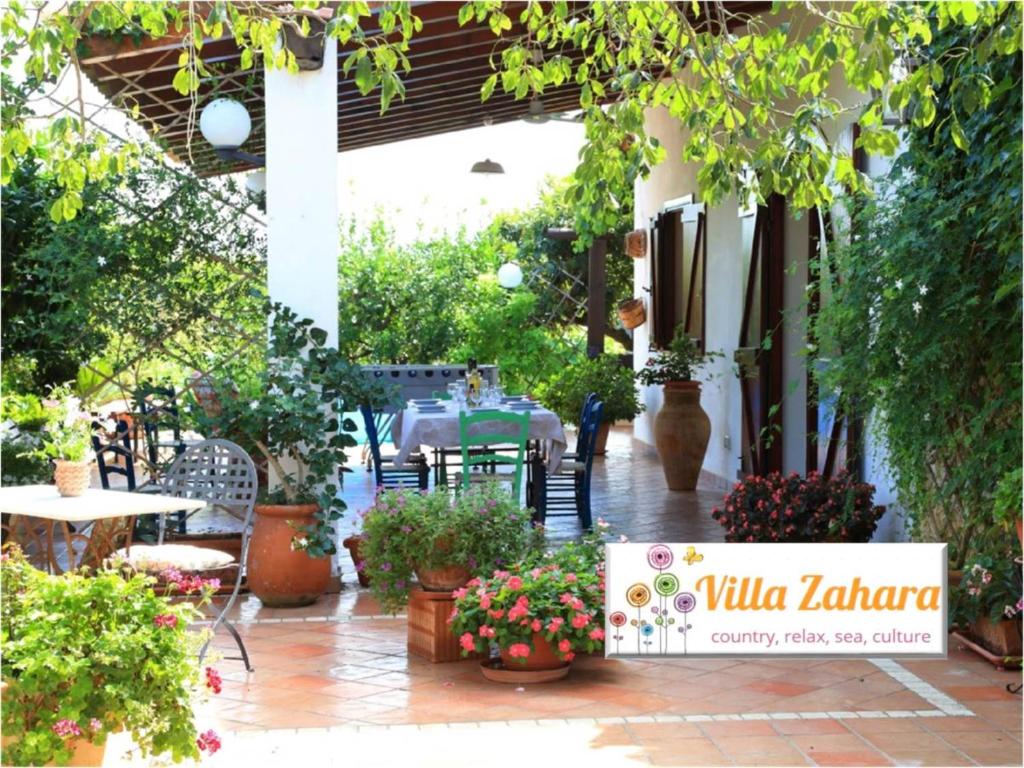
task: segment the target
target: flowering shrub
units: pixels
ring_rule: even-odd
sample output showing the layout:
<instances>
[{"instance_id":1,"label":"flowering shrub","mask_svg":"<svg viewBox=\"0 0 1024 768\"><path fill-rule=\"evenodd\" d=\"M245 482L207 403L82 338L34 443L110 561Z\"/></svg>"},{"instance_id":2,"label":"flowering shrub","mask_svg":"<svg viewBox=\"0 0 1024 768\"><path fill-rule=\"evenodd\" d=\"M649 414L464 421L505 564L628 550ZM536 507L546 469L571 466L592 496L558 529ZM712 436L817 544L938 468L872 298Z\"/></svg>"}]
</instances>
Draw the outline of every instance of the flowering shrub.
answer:
<instances>
[{"instance_id":1,"label":"flowering shrub","mask_svg":"<svg viewBox=\"0 0 1024 768\"><path fill-rule=\"evenodd\" d=\"M124 728L145 755L167 754L174 761L200 757L200 750L214 751L219 745L215 734L198 735L193 718L192 693L202 689L196 655L203 636L187 631L188 624L200 616L198 607L212 595L213 584L198 584L197 602L173 602L153 591L153 578L107 570L51 576L33 568L15 547L0 563L4 593L0 631L3 681L9 685L4 695L2 722L4 738L3 763L17 765L66 764L72 753L71 739L82 738L101 744L109 733ZM205 688L215 693L220 690L221 680L214 668L206 668Z\"/></svg>"},{"instance_id":2,"label":"flowering shrub","mask_svg":"<svg viewBox=\"0 0 1024 768\"><path fill-rule=\"evenodd\" d=\"M738 483L725 498L723 507L713 509L712 515L726 530L726 542L821 542L827 540L845 542L866 542L870 539L885 508L872 504L874 487L868 484L856 483L845 471L830 479L814 471L803 477L794 472L786 476L776 472L765 476L750 476Z\"/></svg>"},{"instance_id":3,"label":"flowering shrub","mask_svg":"<svg viewBox=\"0 0 1024 768\"><path fill-rule=\"evenodd\" d=\"M535 649L534 634L540 632L560 658L568 662L580 651L590 652L601 648L604 640L604 568L602 535L608 524L598 521L598 531L585 537L582 543L569 543L557 550L531 556L505 570L496 570L486 579L475 578L466 587L453 592L456 602L449 622L452 630L459 638L463 653L485 652L492 642L514 658L526 660Z\"/></svg>"},{"instance_id":4,"label":"flowering shrub","mask_svg":"<svg viewBox=\"0 0 1024 768\"><path fill-rule=\"evenodd\" d=\"M964 627L985 616L994 623L1002 619L1014 619L1020 623L1024 609L1024 600L1022 596L1022 579L1020 567L1014 562L1012 555L1009 551L1004 554L993 555L981 554L972 559L959 585L952 590L951 611L951 622Z\"/></svg>"},{"instance_id":5,"label":"flowering shrub","mask_svg":"<svg viewBox=\"0 0 1024 768\"><path fill-rule=\"evenodd\" d=\"M525 554L529 537L528 528L531 512L520 508L507 491L495 484L472 488L453 498L445 487L430 493L409 490L387 490L379 493L373 506L363 513L363 541L360 551L364 559L363 566L370 576L371 588L384 610L396 612L405 605L416 568L435 569L452 565L465 567L472 573L489 573L495 568L517 560Z\"/></svg>"}]
</instances>

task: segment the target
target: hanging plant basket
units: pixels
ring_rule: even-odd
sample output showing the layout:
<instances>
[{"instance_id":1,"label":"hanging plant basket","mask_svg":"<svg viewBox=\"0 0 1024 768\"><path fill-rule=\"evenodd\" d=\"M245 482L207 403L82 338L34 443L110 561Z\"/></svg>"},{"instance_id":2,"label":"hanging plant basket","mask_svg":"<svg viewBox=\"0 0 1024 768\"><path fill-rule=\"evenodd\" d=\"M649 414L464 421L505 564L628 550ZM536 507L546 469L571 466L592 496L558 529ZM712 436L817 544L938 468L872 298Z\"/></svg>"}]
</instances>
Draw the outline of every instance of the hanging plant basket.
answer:
<instances>
[{"instance_id":1,"label":"hanging plant basket","mask_svg":"<svg viewBox=\"0 0 1024 768\"><path fill-rule=\"evenodd\" d=\"M647 253L647 230L643 229L637 229L626 234L625 239L625 249L628 255L635 259L641 259L646 257Z\"/></svg>"},{"instance_id":2,"label":"hanging plant basket","mask_svg":"<svg viewBox=\"0 0 1024 768\"><path fill-rule=\"evenodd\" d=\"M625 329L630 330L638 327L646 321L646 313L643 300L639 298L633 298L620 303L617 310L621 323Z\"/></svg>"}]
</instances>

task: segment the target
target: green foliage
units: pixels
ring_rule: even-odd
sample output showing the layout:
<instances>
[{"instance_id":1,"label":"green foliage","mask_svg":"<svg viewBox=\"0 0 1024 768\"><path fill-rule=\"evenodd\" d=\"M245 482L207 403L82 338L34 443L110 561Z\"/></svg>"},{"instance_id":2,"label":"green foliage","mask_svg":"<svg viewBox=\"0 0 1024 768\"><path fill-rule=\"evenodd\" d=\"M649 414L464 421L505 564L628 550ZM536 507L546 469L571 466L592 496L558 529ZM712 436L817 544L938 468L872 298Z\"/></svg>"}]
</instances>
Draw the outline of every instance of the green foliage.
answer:
<instances>
[{"instance_id":1,"label":"green foliage","mask_svg":"<svg viewBox=\"0 0 1024 768\"><path fill-rule=\"evenodd\" d=\"M46 200L53 195L53 184L34 163L22 163L5 189L2 210L2 325L5 379L14 366L22 371L16 387L39 391L45 386L79 379L79 394L92 400L117 394L118 384L129 394L145 375L154 375L154 366L207 369L207 355L238 354L247 341L262 340L264 321L260 296L251 286L264 284L265 242L258 224L242 212L249 202L230 184L214 189L209 183L149 164L120 177L118 186L89 183L83 191L87 206L72 222L53 223L46 211Z\"/></svg>"},{"instance_id":2,"label":"green foliage","mask_svg":"<svg viewBox=\"0 0 1024 768\"><path fill-rule=\"evenodd\" d=\"M872 154L892 154L898 148L897 134L881 120L885 110L908 110L915 127L943 126L960 149L973 146L962 120L991 99L991 84L962 67L965 60L1014 55L1021 50L1021 6L1006 0L936 2L774 3L770 11L752 16L723 1L700 3L651 2L529 3L522 7L492 0L474 0L460 8L458 23L487 29L501 41L493 72L481 85L482 101L500 92L522 101L569 82L579 86L587 139L569 196L583 242L615 228L636 181L667 154L645 131L645 110L663 107L688 132L681 157L703 162L698 179L702 197L711 204L731 192L764 200L773 192L786 195L798 208L828 204L833 198L829 175L854 190L867 189L867 181L854 170L851 156L832 145L829 129L849 110L857 110L862 129L859 145ZM10 71L17 60L28 85L53 82L78 64L78 51L85 35L142 40L180 32L184 41L172 85L180 94L191 95L220 68L204 59L203 40L230 32L240 49L242 72L257 66L297 69L292 51L273 46L285 25L306 35L315 1L292 7L258 3L211 3L202 14L173 2L88 2L75 0L53 14L31 14L21 2L9 3L0 19L3 69ZM90 130L81 97L75 110L35 128L18 111L5 108L0 177L6 185L24 158L38 159L58 185L48 211L55 221L71 219L84 209L85 184L122 172L141 154L139 144L113 145L102 132ZM327 24L327 34L349 48L341 67L363 96L379 88L382 112L406 92L402 77L412 71L408 44L424 27L412 4L391 1L370 8L367 2L344 3ZM936 51L932 37L950 28L971 36L966 47ZM847 107L834 95L840 86L860 95L862 103ZM940 119L937 92L946 87L955 107ZM911 61L919 65L901 78L898 63Z\"/></svg>"},{"instance_id":3,"label":"green foliage","mask_svg":"<svg viewBox=\"0 0 1024 768\"><path fill-rule=\"evenodd\" d=\"M175 761L199 757L191 698L199 686L199 671L195 660L201 638L187 629L201 614L192 602L173 602L154 593L152 578L137 574L128 576L115 570L50 576L33 568L16 549L3 555L2 570L4 593L2 616L2 678L9 686L3 697L4 762L20 765L65 764L71 754L66 740L53 730L59 721L71 721L90 741L101 742L111 733L124 728L145 756L165 754ZM154 620L158 617L173 617L173 626Z\"/></svg>"},{"instance_id":4,"label":"green foliage","mask_svg":"<svg viewBox=\"0 0 1024 768\"><path fill-rule=\"evenodd\" d=\"M936 88L936 118L927 126L911 126L906 151L898 158L887 185L876 200L851 200L855 238L834 250L829 274L822 275L823 306L813 330L820 343L819 357L826 359L823 383L840 394L840 406L847 412L874 412L874 422L888 449L888 460L900 498L920 539L949 542L952 566L961 567L975 552L1006 555L1010 539L1001 531L998 542L990 541L994 506L992 494L1004 477L1021 467L1022 391L1020 333L1022 318L1021 273L1021 57L988 52L977 44L981 29L970 35L955 30L935 39L931 56L971 46L958 71L959 78L990 84L986 99L971 114L959 112L963 89L948 80ZM963 152L953 135L954 113L971 148Z\"/></svg>"},{"instance_id":5,"label":"green foliage","mask_svg":"<svg viewBox=\"0 0 1024 768\"><path fill-rule=\"evenodd\" d=\"M398 364L445 362L460 339L456 316L469 310L475 303L475 280L478 275L496 272L501 263L494 240L487 238L470 238L462 231L450 237L441 236L404 245L396 243L393 231L379 218L364 233L357 231L355 222L350 222L343 234L339 259L339 348L354 361Z\"/></svg>"},{"instance_id":6,"label":"green foliage","mask_svg":"<svg viewBox=\"0 0 1024 768\"><path fill-rule=\"evenodd\" d=\"M202 57L204 41L230 34L241 51L241 70L260 68L298 70L295 54L277 44L285 25L305 37L311 32L309 13L321 4L305 0L283 9L273 4L214 2L199 13L195 7L172 2L91 2L72 0L53 12L42 13L20 1L6 4L0 16L0 64L5 72L13 72L16 65L29 88L42 84L48 91L72 69L81 80L78 58L88 36L104 39L159 39L179 32L182 44L172 83L175 90L183 96L195 95L202 83L222 70ZM24 112L3 106L4 139L0 144L0 180L6 186L20 162L39 161L56 183L56 197L46 206L54 222L69 221L88 208L83 194L87 185L123 173L137 161L141 148L137 143L114 144L102 130L94 129L86 112L84 96L80 91L74 109L38 127L29 121ZM379 88L382 112L396 96L404 99L402 75L409 73L408 40L423 27L409 3L390 1L376 4L372 12L367 2L348 2L327 22L325 33L351 49L342 62L342 72L351 76L363 96ZM124 110L137 118L137 108L130 104ZM11 90L12 80L5 75L4 91ZM189 124L198 123L194 112Z\"/></svg>"},{"instance_id":7,"label":"green foliage","mask_svg":"<svg viewBox=\"0 0 1024 768\"><path fill-rule=\"evenodd\" d=\"M34 395L4 394L0 399L0 420L4 421L11 420L18 428L36 430L45 425L47 418L47 411L39 397Z\"/></svg>"},{"instance_id":8,"label":"green foliage","mask_svg":"<svg viewBox=\"0 0 1024 768\"><path fill-rule=\"evenodd\" d=\"M347 226L339 259L339 347L351 360L363 363L427 363L462 362L470 358L499 365L502 382L508 391L526 391L578 357L582 346L577 316L553 311L561 302L562 283L573 283L561 268L578 269L577 278L585 278L585 264L564 243L557 256L534 251L538 230L560 223L545 213L552 199L550 192L543 202L523 213L511 214L480 234L470 237L465 232L402 244L396 242L393 231L381 220L374 221L365 233L358 233L353 222ZM510 292L498 286L495 276L502 263L516 259L529 274L534 269L551 276Z\"/></svg>"},{"instance_id":9,"label":"green foliage","mask_svg":"<svg viewBox=\"0 0 1024 768\"><path fill-rule=\"evenodd\" d=\"M459 636L464 655L474 651L485 654L492 643L524 662L535 649L534 634L540 633L564 661L571 661L576 652L594 652L603 646L604 570L602 528L586 535L581 543L570 543L555 551L532 555L483 579L476 579L454 593L456 600L451 625L452 632Z\"/></svg>"},{"instance_id":10,"label":"green foliage","mask_svg":"<svg viewBox=\"0 0 1024 768\"><path fill-rule=\"evenodd\" d=\"M212 383L219 408L205 410L195 401L190 405L203 434L227 436L247 449L254 449L268 461L281 488L265 496L267 503L303 504L316 503L319 507L310 526L299 526L292 542L293 549L306 551L311 557L323 557L336 553L334 525L346 506L339 496L341 471L346 471L346 449L355 446L356 423L341 414L356 410L361 403L375 404L385 393L370 385L366 377L337 350L326 345L327 333L276 302L266 308L271 320L266 366L255 371L240 361L227 361L222 365L226 375Z\"/></svg>"},{"instance_id":11,"label":"green foliage","mask_svg":"<svg viewBox=\"0 0 1024 768\"><path fill-rule=\"evenodd\" d=\"M90 415L80 411L80 400L72 396L69 387L65 386L52 388L48 398L42 402L46 409L46 423L39 435L39 446L29 454L36 458L79 462L91 458L92 448L91 438L92 432Z\"/></svg>"},{"instance_id":12,"label":"green foliage","mask_svg":"<svg viewBox=\"0 0 1024 768\"><path fill-rule=\"evenodd\" d=\"M529 392L538 383L554 375L579 356L578 347L571 342L575 334L572 328L545 327L538 315L538 296L525 287L510 291L500 287L493 275L481 275L475 282L472 305L460 308L456 313L459 342L451 352L451 358L460 361L470 358L498 364L502 387L509 392Z\"/></svg>"},{"instance_id":13,"label":"green foliage","mask_svg":"<svg viewBox=\"0 0 1024 768\"><path fill-rule=\"evenodd\" d=\"M1024 471L1020 466L1007 472L1000 480L994 495L994 505L993 516L994 520L1010 528L1014 522L1019 521L1022 515L1022 486L1024 486Z\"/></svg>"},{"instance_id":14,"label":"green foliage","mask_svg":"<svg viewBox=\"0 0 1024 768\"><path fill-rule=\"evenodd\" d=\"M396 612L404 607L415 571L442 568L451 565L465 567L475 574L489 573L495 568L522 558L527 548L530 510L522 510L506 491L497 485L473 487L452 498L447 487L429 493L401 490L380 492L373 506L364 513L361 550L372 589L385 611Z\"/></svg>"},{"instance_id":15,"label":"green foliage","mask_svg":"<svg viewBox=\"0 0 1024 768\"><path fill-rule=\"evenodd\" d=\"M652 386L675 382L694 381L698 370L716 357L723 357L722 353L717 351L703 352L695 340L687 336L679 325L676 329L669 347L648 360L645 365L637 374L637 381L646 386Z\"/></svg>"},{"instance_id":16,"label":"green foliage","mask_svg":"<svg viewBox=\"0 0 1024 768\"><path fill-rule=\"evenodd\" d=\"M634 374L631 368L623 366L618 356L605 354L593 359L587 359L566 367L542 385L538 393L541 402L557 414L563 423L577 424L584 401L589 393L595 392L604 405L603 418L609 423L621 420L631 420L645 409L638 399Z\"/></svg>"}]
</instances>

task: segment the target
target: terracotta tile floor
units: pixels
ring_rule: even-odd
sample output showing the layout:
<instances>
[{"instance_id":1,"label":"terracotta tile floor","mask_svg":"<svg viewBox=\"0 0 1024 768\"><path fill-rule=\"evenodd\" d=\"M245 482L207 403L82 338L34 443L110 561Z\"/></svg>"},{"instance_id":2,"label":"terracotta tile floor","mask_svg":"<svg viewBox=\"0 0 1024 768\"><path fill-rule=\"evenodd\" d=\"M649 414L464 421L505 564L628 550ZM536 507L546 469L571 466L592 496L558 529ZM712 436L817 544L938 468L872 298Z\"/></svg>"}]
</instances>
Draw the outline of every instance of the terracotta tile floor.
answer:
<instances>
[{"instance_id":1,"label":"terracotta tile floor","mask_svg":"<svg viewBox=\"0 0 1024 768\"><path fill-rule=\"evenodd\" d=\"M1020 680L1020 673L998 672L966 651L952 648L947 661L874 662L870 660L713 660L631 661L578 657L568 678L556 683L518 687L486 682L474 661L435 665L405 653L405 618L381 617L371 595L350 587L309 607L287 611L242 611L259 616L239 625L256 671L246 674L239 662L223 657L216 664L225 679L222 693L197 706L199 725L222 733L224 750L204 765L275 764L308 756L325 765L521 766L523 753L547 755L541 764L624 765L1022 765L1021 698L1004 692L1005 683ZM132 764L121 736L108 752L108 765ZM215 642L216 651L227 658L236 650L224 633ZM896 672L913 678L893 679Z\"/></svg>"},{"instance_id":2,"label":"terracotta tile floor","mask_svg":"<svg viewBox=\"0 0 1024 768\"><path fill-rule=\"evenodd\" d=\"M1005 693L1005 683L1020 680L1020 673L999 672L968 652L953 647L944 661L800 660L718 660L626 661L580 656L566 680L545 685L509 686L484 681L475 661L436 665L406 654L406 625L403 617L382 617L372 596L357 587L348 554L342 554L343 590L303 609L263 609L256 597L243 598L233 611L256 670L247 674L239 662L224 658L215 663L225 679L223 692L198 706L198 725L221 732L224 749L203 765L283 765L307 758L320 766L563 766L817 765L830 766L907 765L1022 765L1021 697ZM615 431L608 455L595 470L595 509L633 539L715 541L721 535L707 512L722 497L719 491L665 492L658 465L622 431ZM354 510L364 507L373 494L369 477L359 469L347 477L345 496ZM127 736L113 737L106 765L146 764L127 752ZM576 535L575 519L553 521L556 536ZM236 651L227 633L219 635L214 648L226 657Z\"/></svg>"}]
</instances>

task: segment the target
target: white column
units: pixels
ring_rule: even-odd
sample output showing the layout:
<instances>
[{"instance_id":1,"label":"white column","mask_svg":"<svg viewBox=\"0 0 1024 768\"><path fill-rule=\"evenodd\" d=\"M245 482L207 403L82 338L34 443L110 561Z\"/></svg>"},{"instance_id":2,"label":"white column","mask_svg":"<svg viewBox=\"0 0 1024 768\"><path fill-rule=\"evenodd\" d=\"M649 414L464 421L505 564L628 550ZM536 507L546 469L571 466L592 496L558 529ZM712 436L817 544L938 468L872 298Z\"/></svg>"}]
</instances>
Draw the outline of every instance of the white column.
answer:
<instances>
[{"instance_id":1,"label":"white column","mask_svg":"<svg viewBox=\"0 0 1024 768\"><path fill-rule=\"evenodd\" d=\"M316 326L328 331L328 344L336 346L338 325L337 268L338 246L337 151L337 40L327 39L322 69L292 73L279 69L265 71L266 150L268 241L268 287L270 299L287 305L301 317L311 318Z\"/></svg>"}]
</instances>

